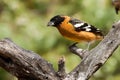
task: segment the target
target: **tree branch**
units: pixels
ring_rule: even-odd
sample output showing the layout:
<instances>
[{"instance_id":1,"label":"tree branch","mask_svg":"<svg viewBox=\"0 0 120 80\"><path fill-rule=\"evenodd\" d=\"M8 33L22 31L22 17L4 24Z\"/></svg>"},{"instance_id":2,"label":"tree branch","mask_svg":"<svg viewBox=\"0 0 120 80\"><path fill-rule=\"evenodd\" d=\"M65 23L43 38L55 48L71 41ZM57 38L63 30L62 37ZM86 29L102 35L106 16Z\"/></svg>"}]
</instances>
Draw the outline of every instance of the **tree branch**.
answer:
<instances>
[{"instance_id":1,"label":"tree branch","mask_svg":"<svg viewBox=\"0 0 120 80\"><path fill-rule=\"evenodd\" d=\"M66 75L65 68L65 58L63 56L59 59L58 64L58 70L57 74L60 79L61 80L63 80L64 79Z\"/></svg>"},{"instance_id":2,"label":"tree branch","mask_svg":"<svg viewBox=\"0 0 120 80\"><path fill-rule=\"evenodd\" d=\"M83 58L80 64L72 71L67 76L64 80L88 80L93 74L95 72L102 66L113 53L118 47L120 44L120 21L118 21L118 22L114 24L112 29L110 31L97 47L96 47L90 51L83 54L90 54L87 56L83 57ZM78 54L80 54L79 51ZM77 53L77 48L76 51Z\"/></svg>"},{"instance_id":3,"label":"tree branch","mask_svg":"<svg viewBox=\"0 0 120 80\"><path fill-rule=\"evenodd\" d=\"M31 51L25 50L21 48L16 45L9 39L4 39L0 41L0 66L6 70L7 71L19 78L19 80L51 80L55 79L53 80L58 80L56 76L56 74L51 64L43 59L43 58Z\"/></svg>"},{"instance_id":4,"label":"tree branch","mask_svg":"<svg viewBox=\"0 0 120 80\"><path fill-rule=\"evenodd\" d=\"M103 39L99 45L90 51L85 51L84 54L80 48L79 50L76 46L70 48L72 49L71 51L76 54L80 57L82 58L82 60L80 64L70 72L71 73L66 74L65 69L65 62L63 58L62 57L59 61L59 67L58 72L55 72L55 71L50 63L42 58L42 57L31 51L26 50L18 46L14 43L11 40L7 39L0 40L0 66L6 70L7 71L14 75L19 79L17 80L88 80L94 73L95 72L102 66L113 53L117 48L120 44L120 21L113 25L113 27L105 38Z\"/></svg>"},{"instance_id":5,"label":"tree branch","mask_svg":"<svg viewBox=\"0 0 120 80\"><path fill-rule=\"evenodd\" d=\"M74 54L80 57L81 59L86 56L89 55L88 50L84 50L79 48L75 45L71 45L70 47L69 45L69 50ZM86 55L86 53L87 53L87 54Z\"/></svg>"}]
</instances>

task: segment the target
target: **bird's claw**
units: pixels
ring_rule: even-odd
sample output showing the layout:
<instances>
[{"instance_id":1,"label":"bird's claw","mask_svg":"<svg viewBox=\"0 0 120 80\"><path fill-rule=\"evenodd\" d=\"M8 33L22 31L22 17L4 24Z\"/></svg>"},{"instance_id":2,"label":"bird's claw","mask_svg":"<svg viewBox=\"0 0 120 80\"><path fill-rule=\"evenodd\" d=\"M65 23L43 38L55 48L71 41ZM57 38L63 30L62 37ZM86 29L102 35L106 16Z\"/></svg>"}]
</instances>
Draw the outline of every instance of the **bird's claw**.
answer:
<instances>
[{"instance_id":1,"label":"bird's claw","mask_svg":"<svg viewBox=\"0 0 120 80\"><path fill-rule=\"evenodd\" d=\"M76 43L78 42L74 43L73 44L69 46L69 50L72 51L72 52L78 48L78 47L75 45L79 43Z\"/></svg>"},{"instance_id":2,"label":"bird's claw","mask_svg":"<svg viewBox=\"0 0 120 80\"><path fill-rule=\"evenodd\" d=\"M78 42L76 42L71 45L69 46L72 47L76 47L76 44L78 44Z\"/></svg>"}]
</instances>

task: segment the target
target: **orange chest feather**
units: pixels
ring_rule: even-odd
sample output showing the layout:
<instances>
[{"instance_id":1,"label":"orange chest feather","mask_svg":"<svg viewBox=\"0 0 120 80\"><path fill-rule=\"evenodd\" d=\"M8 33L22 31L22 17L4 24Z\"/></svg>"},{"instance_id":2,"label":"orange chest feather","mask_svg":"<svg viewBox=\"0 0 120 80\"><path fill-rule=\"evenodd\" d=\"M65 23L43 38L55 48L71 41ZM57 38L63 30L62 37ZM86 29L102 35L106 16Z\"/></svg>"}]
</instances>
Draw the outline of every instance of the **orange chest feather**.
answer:
<instances>
[{"instance_id":1,"label":"orange chest feather","mask_svg":"<svg viewBox=\"0 0 120 80\"><path fill-rule=\"evenodd\" d=\"M69 36L73 34L75 34L74 27L73 28L72 24L69 23L70 18L68 17L63 21L65 22L63 22L57 27L60 33L64 36Z\"/></svg>"},{"instance_id":2,"label":"orange chest feather","mask_svg":"<svg viewBox=\"0 0 120 80\"><path fill-rule=\"evenodd\" d=\"M57 27L59 31L64 37L69 38L74 37L76 35L76 31L74 31L74 26L73 28L72 24L68 23L63 22L65 23L61 23L59 27Z\"/></svg>"}]
</instances>

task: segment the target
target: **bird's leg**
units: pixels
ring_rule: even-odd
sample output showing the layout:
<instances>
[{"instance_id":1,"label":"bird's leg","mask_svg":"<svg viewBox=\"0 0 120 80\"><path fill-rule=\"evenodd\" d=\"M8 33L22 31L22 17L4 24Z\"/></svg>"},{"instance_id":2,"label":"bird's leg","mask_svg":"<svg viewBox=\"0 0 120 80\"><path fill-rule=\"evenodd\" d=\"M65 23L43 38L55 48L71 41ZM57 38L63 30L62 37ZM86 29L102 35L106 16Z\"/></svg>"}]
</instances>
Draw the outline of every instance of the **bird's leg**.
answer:
<instances>
[{"instance_id":1,"label":"bird's leg","mask_svg":"<svg viewBox=\"0 0 120 80\"><path fill-rule=\"evenodd\" d=\"M75 45L79 43L77 42L76 42L74 43L73 44L69 46L69 50L72 52L73 52L77 49L79 48Z\"/></svg>"},{"instance_id":2,"label":"bird's leg","mask_svg":"<svg viewBox=\"0 0 120 80\"><path fill-rule=\"evenodd\" d=\"M87 46L86 50L88 50L88 52L91 44L91 42L87 42Z\"/></svg>"},{"instance_id":3,"label":"bird's leg","mask_svg":"<svg viewBox=\"0 0 120 80\"><path fill-rule=\"evenodd\" d=\"M79 43L77 42L73 43L72 45L69 46L74 47L77 46L75 45Z\"/></svg>"},{"instance_id":4,"label":"bird's leg","mask_svg":"<svg viewBox=\"0 0 120 80\"><path fill-rule=\"evenodd\" d=\"M90 46L93 42L94 44L94 41L89 41L91 42L87 42L87 46L86 50L90 51L89 50Z\"/></svg>"},{"instance_id":5,"label":"bird's leg","mask_svg":"<svg viewBox=\"0 0 120 80\"><path fill-rule=\"evenodd\" d=\"M76 44L78 44L78 42L75 43L69 46L69 48L70 52L71 52L76 55L77 55L81 58L85 57L87 54L85 54L87 50L83 50L83 49L77 47Z\"/></svg>"}]
</instances>

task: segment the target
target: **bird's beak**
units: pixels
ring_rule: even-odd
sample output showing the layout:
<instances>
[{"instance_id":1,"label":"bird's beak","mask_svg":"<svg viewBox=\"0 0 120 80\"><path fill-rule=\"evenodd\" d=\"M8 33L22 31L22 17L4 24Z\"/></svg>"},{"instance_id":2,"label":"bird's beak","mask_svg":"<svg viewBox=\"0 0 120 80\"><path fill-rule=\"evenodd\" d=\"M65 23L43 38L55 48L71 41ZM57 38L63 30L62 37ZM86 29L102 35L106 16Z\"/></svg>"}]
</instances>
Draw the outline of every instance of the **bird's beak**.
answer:
<instances>
[{"instance_id":1,"label":"bird's beak","mask_svg":"<svg viewBox=\"0 0 120 80\"><path fill-rule=\"evenodd\" d=\"M47 26L54 26L54 22L48 22Z\"/></svg>"}]
</instances>

